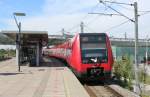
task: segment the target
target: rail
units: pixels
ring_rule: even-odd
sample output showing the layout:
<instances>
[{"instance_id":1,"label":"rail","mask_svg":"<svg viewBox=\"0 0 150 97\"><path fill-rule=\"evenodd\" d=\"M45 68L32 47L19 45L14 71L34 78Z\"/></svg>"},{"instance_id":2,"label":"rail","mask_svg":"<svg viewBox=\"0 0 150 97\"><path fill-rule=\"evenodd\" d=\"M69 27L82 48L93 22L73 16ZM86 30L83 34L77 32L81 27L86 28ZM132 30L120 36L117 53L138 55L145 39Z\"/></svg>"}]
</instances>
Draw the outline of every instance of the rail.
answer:
<instances>
[{"instance_id":1,"label":"rail","mask_svg":"<svg viewBox=\"0 0 150 97\"><path fill-rule=\"evenodd\" d=\"M107 85L103 85L102 87L102 85L98 85L94 86L84 85L84 87L88 93L89 93L90 97L125 97L123 96L119 93L113 89L111 88Z\"/></svg>"}]
</instances>

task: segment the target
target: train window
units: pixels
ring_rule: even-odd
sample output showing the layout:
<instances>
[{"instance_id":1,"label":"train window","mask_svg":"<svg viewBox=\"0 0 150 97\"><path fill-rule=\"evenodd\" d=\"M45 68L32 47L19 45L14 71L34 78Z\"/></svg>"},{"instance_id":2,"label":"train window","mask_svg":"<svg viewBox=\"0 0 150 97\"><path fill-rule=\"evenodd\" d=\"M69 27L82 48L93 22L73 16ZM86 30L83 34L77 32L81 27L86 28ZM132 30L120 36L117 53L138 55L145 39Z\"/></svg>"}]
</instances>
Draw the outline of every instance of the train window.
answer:
<instances>
[{"instance_id":1,"label":"train window","mask_svg":"<svg viewBox=\"0 0 150 97\"><path fill-rule=\"evenodd\" d=\"M102 37L98 37L98 40L101 41L104 39Z\"/></svg>"},{"instance_id":2,"label":"train window","mask_svg":"<svg viewBox=\"0 0 150 97\"><path fill-rule=\"evenodd\" d=\"M104 36L100 36L96 35L98 36L92 35L90 36L81 36L80 38L82 43L91 42L91 43L94 42L106 42L106 37Z\"/></svg>"},{"instance_id":3,"label":"train window","mask_svg":"<svg viewBox=\"0 0 150 97\"><path fill-rule=\"evenodd\" d=\"M105 49L106 48L106 44L104 43L82 43L81 47L82 51L84 49Z\"/></svg>"},{"instance_id":4,"label":"train window","mask_svg":"<svg viewBox=\"0 0 150 97\"><path fill-rule=\"evenodd\" d=\"M106 42L106 38L103 34L102 36L98 35L89 35L91 36L87 35L89 36L82 36L80 37L81 49L82 58L82 62L87 64L90 63L95 63L95 62L91 60L95 59L96 61L96 63L106 63L108 59L106 58L108 58L107 51Z\"/></svg>"},{"instance_id":5,"label":"train window","mask_svg":"<svg viewBox=\"0 0 150 97\"><path fill-rule=\"evenodd\" d=\"M95 63L92 59L96 59L96 63L102 63L106 63L108 59L107 60L108 55L107 54L107 50L105 49L93 49L89 50L90 49L86 50L82 50L82 54L81 52L82 56L82 62L87 64L88 63Z\"/></svg>"}]
</instances>

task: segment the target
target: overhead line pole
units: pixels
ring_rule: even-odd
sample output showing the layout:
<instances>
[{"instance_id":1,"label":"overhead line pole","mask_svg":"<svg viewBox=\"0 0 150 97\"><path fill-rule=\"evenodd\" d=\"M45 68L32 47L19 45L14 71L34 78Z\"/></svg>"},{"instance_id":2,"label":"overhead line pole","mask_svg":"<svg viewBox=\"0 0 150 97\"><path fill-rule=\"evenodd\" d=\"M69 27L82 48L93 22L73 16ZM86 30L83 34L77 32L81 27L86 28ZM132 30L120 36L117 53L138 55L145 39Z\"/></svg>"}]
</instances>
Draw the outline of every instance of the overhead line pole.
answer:
<instances>
[{"instance_id":1,"label":"overhead line pole","mask_svg":"<svg viewBox=\"0 0 150 97\"><path fill-rule=\"evenodd\" d=\"M82 21L80 25L81 31L81 33L84 33L84 23Z\"/></svg>"},{"instance_id":2,"label":"overhead line pole","mask_svg":"<svg viewBox=\"0 0 150 97\"><path fill-rule=\"evenodd\" d=\"M135 23L134 21L135 27L135 61L134 68L135 82L136 82L135 85L136 85L135 90L136 93L139 94L141 93L139 81L138 74L138 9L137 2L134 2L134 7L135 19Z\"/></svg>"},{"instance_id":3,"label":"overhead line pole","mask_svg":"<svg viewBox=\"0 0 150 97\"><path fill-rule=\"evenodd\" d=\"M101 3L102 3L109 8L123 16L129 20L133 22L134 22L135 28L135 63L133 67L134 67L135 82L135 92L140 95L141 94L141 90L139 82L138 73L138 15L139 17L138 13L138 9L137 2L134 2L134 4L124 4L127 5L134 6L134 10L135 20L133 20L121 13L110 6L108 6L103 2L108 2L110 1L105 1L99 0L100 2ZM123 4L125 3L110 2L110 3Z\"/></svg>"}]
</instances>

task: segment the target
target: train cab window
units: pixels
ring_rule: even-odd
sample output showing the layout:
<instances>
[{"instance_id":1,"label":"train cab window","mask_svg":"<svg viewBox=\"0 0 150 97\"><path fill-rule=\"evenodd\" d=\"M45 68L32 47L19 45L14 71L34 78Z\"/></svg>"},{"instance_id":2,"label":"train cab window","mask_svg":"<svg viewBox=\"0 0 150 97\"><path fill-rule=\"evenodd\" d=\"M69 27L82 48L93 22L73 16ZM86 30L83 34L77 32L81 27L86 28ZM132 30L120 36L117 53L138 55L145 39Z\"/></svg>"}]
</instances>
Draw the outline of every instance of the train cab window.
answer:
<instances>
[{"instance_id":1,"label":"train cab window","mask_svg":"<svg viewBox=\"0 0 150 97\"><path fill-rule=\"evenodd\" d=\"M107 55L108 57L107 52L106 42L106 38L103 34L103 36L98 35L100 36L96 35L90 35L88 36L80 36L81 52L82 59L82 63L88 64L89 63L106 63L107 61Z\"/></svg>"}]
</instances>

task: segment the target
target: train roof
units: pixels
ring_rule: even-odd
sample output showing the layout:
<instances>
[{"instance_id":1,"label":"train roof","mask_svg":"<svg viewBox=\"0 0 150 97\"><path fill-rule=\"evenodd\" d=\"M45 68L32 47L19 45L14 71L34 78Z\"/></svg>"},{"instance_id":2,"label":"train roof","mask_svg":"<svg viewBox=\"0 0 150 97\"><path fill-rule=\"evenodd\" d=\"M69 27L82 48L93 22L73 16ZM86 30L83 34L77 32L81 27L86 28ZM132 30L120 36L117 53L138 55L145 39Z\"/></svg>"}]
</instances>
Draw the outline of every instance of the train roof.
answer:
<instances>
[{"instance_id":1,"label":"train roof","mask_svg":"<svg viewBox=\"0 0 150 97\"><path fill-rule=\"evenodd\" d=\"M79 35L82 35L80 36L85 35L106 35L106 33L79 33Z\"/></svg>"}]
</instances>

